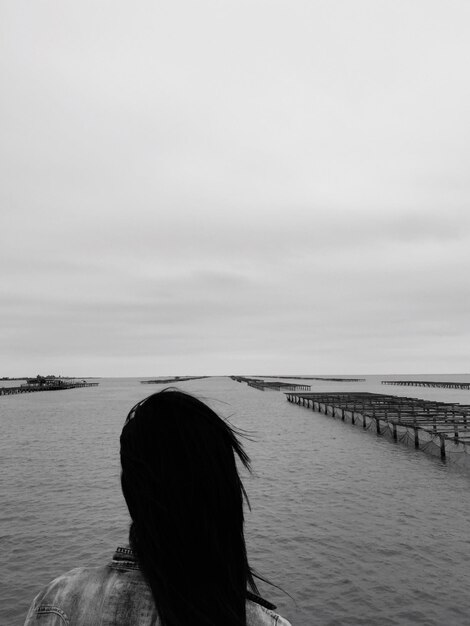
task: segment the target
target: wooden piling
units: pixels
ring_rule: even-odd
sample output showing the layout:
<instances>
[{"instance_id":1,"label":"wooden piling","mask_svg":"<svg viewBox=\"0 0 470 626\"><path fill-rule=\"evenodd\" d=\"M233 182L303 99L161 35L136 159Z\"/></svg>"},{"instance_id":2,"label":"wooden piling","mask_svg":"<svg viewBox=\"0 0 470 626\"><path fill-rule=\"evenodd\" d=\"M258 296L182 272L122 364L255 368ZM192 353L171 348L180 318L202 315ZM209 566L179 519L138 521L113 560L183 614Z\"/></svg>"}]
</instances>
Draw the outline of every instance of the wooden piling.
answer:
<instances>
[{"instance_id":1,"label":"wooden piling","mask_svg":"<svg viewBox=\"0 0 470 626\"><path fill-rule=\"evenodd\" d=\"M446 459L446 451L445 440L445 436L441 434L440 437L440 455L442 460L445 461Z\"/></svg>"}]
</instances>

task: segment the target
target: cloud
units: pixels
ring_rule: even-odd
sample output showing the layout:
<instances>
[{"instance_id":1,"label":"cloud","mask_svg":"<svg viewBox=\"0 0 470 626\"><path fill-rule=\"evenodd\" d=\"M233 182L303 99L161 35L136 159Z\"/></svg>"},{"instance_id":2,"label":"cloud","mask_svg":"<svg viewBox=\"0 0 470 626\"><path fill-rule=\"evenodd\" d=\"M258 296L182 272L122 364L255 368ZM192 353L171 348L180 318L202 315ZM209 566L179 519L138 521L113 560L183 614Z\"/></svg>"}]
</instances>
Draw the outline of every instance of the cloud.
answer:
<instances>
[{"instance_id":1,"label":"cloud","mask_svg":"<svg viewBox=\"0 0 470 626\"><path fill-rule=\"evenodd\" d=\"M0 247L4 291L0 334L10 375L41 367L59 373L64 368L97 374L189 373L244 371L244 362L261 371L391 371L458 370L466 367L467 320L470 300L465 278L470 259L468 82L464 82L469 4L457 0L447 5L427 0L410 4L370 1L325 3L297 1L290 5L259 0L231 5L212 2L142 3L132 8L120 1L74 5L19 1L4 7L1 25L5 52L0 59L0 72L7 97L0 102L2 189L2 225Z\"/></svg>"}]
</instances>

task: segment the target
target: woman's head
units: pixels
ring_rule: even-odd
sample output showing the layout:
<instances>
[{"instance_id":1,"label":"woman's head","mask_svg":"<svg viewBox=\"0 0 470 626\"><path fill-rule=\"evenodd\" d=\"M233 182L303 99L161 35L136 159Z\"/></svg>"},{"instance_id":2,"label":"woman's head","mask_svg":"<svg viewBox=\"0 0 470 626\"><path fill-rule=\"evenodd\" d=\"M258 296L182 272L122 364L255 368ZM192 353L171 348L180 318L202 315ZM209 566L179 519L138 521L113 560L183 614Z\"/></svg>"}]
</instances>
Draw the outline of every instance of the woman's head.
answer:
<instances>
[{"instance_id":1,"label":"woman's head","mask_svg":"<svg viewBox=\"0 0 470 626\"><path fill-rule=\"evenodd\" d=\"M249 460L232 428L205 404L190 395L174 390L166 390L152 395L136 405L129 414L121 435L122 488L132 520L130 539L144 573L151 587L160 616L165 624L244 624L247 583L256 590L247 559L243 530L243 500L245 493L236 465L236 456L249 470Z\"/></svg>"}]
</instances>

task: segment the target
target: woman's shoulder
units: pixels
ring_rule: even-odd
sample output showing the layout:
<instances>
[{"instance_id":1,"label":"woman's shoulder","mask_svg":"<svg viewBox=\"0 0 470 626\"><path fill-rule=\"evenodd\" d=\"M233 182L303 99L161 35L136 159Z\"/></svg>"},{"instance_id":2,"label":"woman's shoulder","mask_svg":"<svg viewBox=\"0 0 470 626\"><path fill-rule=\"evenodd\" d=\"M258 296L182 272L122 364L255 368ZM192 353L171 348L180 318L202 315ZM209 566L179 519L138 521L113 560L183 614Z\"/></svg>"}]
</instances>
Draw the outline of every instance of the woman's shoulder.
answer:
<instances>
[{"instance_id":1,"label":"woman's shoulder","mask_svg":"<svg viewBox=\"0 0 470 626\"><path fill-rule=\"evenodd\" d=\"M38 599L53 599L60 595L68 592L72 592L82 586L85 586L90 579L96 578L102 568L81 567L77 567L58 576L48 583L37 596Z\"/></svg>"},{"instance_id":2,"label":"woman's shoulder","mask_svg":"<svg viewBox=\"0 0 470 626\"><path fill-rule=\"evenodd\" d=\"M80 567L74 568L62 574L55 578L44 587L39 596L54 598L58 595L73 593L83 588L91 586L95 587L97 583L104 582L110 575L110 570L108 565L94 567Z\"/></svg>"},{"instance_id":3,"label":"woman's shoulder","mask_svg":"<svg viewBox=\"0 0 470 626\"><path fill-rule=\"evenodd\" d=\"M67 598L72 594L79 592L80 588L86 584L85 582L89 577L89 568L75 568L55 578L51 581L36 595L31 604L25 622L25 626L32 626L37 623L39 619L46 624L67 624L69 619L67 610L68 606Z\"/></svg>"},{"instance_id":4,"label":"woman's shoulder","mask_svg":"<svg viewBox=\"0 0 470 626\"><path fill-rule=\"evenodd\" d=\"M101 610L104 600L112 595L117 583L123 592L130 586L136 592L137 577L141 578L140 572L130 569L120 569L113 567L110 564L98 567L78 567L64 573L54 579L42 589L34 599L31 605L24 626L32 626L40 623L49 626L49 624L67 624L72 614L76 624L87 624L94 623L93 619L89 619ZM140 597L146 595L143 583Z\"/></svg>"}]
</instances>

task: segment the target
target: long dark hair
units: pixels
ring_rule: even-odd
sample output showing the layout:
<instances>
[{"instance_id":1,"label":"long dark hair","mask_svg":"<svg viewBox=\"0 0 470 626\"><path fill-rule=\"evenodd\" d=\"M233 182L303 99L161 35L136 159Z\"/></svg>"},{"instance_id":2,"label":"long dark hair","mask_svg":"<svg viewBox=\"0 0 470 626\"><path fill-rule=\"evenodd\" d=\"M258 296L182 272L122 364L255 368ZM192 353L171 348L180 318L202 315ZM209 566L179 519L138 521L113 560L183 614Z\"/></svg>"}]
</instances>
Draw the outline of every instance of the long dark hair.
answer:
<instances>
[{"instance_id":1,"label":"long dark hair","mask_svg":"<svg viewBox=\"0 0 470 626\"><path fill-rule=\"evenodd\" d=\"M150 396L135 406L129 414L121 435L122 490L131 516L130 543L153 594L157 611L164 626L246 626L245 606L248 586L258 593L248 561L244 536L243 500L247 497L237 469L235 454L249 471L250 461L232 427L201 401L179 390L164 390Z\"/></svg>"}]
</instances>

